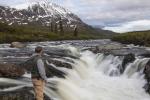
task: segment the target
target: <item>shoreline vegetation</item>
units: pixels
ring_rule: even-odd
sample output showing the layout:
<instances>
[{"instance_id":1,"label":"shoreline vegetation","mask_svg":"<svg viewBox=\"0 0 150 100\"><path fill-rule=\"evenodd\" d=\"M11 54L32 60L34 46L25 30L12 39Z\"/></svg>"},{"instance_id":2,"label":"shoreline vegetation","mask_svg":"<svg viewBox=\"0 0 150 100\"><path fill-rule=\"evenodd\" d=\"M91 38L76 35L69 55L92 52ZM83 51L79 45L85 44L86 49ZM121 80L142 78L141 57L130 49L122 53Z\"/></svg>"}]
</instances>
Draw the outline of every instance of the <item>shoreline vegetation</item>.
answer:
<instances>
[{"instance_id":1,"label":"shoreline vegetation","mask_svg":"<svg viewBox=\"0 0 150 100\"><path fill-rule=\"evenodd\" d=\"M114 41L119 42L125 44L132 44L141 46L145 46L150 47L150 30L146 31L138 31L125 33L119 34L114 36L111 40Z\"/></svg>"},{"instance_id":2,"label":"shoreline vegetation","mask_svg":"<svg viewBox=\"0 0 150 100\"><path fill-rule=\"evenodd\" d=\"M112 34L107 34L105 35L95 31L93 32L92 28L88 30L84 30L84 32L79 32L78 30L78 35L76 36L75 37L73 32L66 32L62 33L60 32L54 33L56 32L51 32L49 28L47 27L37 26L33 26L25 25L27 26L11 25L11 26L6 23L0 23L0 44L4 43L19 42L33 42L50 41L68 40L80 40L97 39L110 39L113 41L119 42L125 44L131 44L143 46L147 46L150 47L150 31L143 31L131 32L119 34L116 33Z\"/></svg>"},{"instance_id":3,"label":"shoreline vegetation","mask_svg":"<svg viewBox=\"0 0 150 100\"><path fill-rule=\"evenodd\" d=\"M28 26L30 25L23 26L13 25L9 25L5 23L0 23L0 43L9 43L17 41L18 42L37 42L46 41L63 40L80 40L97 39L103 39L111 37L109 36L111 35L107 35L101 34L97 32L93 32L92 28L88 30L84 30L84 32L80 32L79 30L77 37L76 35L75 37L73 32L66 32L62 33L60 32L54 33L56 32L51 32L49 28L48 27L36 26ZM113 37L113 34L112 35Z\"/></svg>"}]
</instances>

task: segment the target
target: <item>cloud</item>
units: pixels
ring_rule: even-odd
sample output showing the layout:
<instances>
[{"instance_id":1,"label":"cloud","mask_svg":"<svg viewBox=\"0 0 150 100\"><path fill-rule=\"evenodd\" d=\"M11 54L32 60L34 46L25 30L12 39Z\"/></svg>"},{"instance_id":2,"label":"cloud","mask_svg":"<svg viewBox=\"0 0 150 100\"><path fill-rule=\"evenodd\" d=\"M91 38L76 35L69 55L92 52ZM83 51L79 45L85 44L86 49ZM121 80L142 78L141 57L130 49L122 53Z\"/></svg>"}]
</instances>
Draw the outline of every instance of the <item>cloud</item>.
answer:
<instances>
[{"instance_id":1,"label":"cloud","mask_svg":"<svg viewBox=\"0 0 150 100\"><path fill-rule=\"evenodd\" d=\"M106 27L103 29L107 30L111 30L115 32L121 33L135 31L149 30L150 28L150 20L139 20L137 21L133 21L125 23L119 26L110 27Z\"/></svg>"},{"instance_id":2,"label":"cloud","mask_svg":"<svg viewBox=\"0 0 150 100\"><path fill-rule=\"evenodd\" d=\"M150 0L46 0L49 1L55 2L68 9L79 16L83 21L89 24L94 25L101 25L107 27L111 27L115 25L115 26L124 25L131 22L145 20L150 20ZM43 1L45 0L0 0L0 2L4 4L8 4L14 7L21 8L26 6L27 2L30 4L32 2ZM23 3L24 1L24 5ZM121 27L123 26L119 26Z\"/></svg>"},{"instance_id":3,"label":"cloud","mask_svg":"<svg viewBox=\"0 0 150 100\"><path fill-rule=\"evenodd\" d=\"M137 31L142 30L149 30L150 28L150 6L150 0L67 0L69 1L75 5L72 11L76 10L75 12L86 22L89 24L96 25L100 25L105 26L105 29L114 30L112 31L119 32ZM69 6L68 7L69 9Z\"/></svg>"},{"instance_id":4,"label":"cloud","mask_svg":"<svg viewBox=\"0 0 150 100\"><path fill-rule=\"evenodd\" d=\"M13 5L11 7L19 9L23 9L28 7L29 5L25 3L21 3L23 4Z\"/></svg>"},{"instance_id":5,"label":"cloud","mask_svg":"<svg viewBox=\"0 0 150 100\"><path fill-rule=\"evenodd\" d=\"M90 20L88 21L95 19L93 20L97 20L97 22L106 24L107 25L112 24L114 22L118 22L118 23L123 21L126 22L135 20L148 19L149 19L150 15L150 1L148 0L79 0L82 1L81 4L85 12L83 16L82 12L80 13L85 19L86 21Z\"/></svg>"}]
</instances>

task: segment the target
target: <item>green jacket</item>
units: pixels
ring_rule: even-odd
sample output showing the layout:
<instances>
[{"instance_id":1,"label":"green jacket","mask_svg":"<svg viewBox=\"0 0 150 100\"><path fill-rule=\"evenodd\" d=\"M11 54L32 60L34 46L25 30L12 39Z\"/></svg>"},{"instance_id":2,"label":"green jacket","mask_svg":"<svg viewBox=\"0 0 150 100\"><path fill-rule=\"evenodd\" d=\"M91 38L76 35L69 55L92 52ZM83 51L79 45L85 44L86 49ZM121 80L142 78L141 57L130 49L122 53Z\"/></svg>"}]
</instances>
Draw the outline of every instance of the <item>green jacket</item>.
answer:
<instances>
[{"instance_id":1,"label":"green jacket","mask_svg":"<svg viewBox=\"0 0 150 100\"><path fill-rule=\"evenodd\" d=\"M46 80L47 79L45 69L46 71L46 67L47 63L46 65L46 60L43 59L43 57L37 54L35 54L25 62L24 61L24 65L22 66L26 67L26 68L30 73L31 71L31 77L34 78L43 78L41 79Z\"/></svg>"}]
</instances>

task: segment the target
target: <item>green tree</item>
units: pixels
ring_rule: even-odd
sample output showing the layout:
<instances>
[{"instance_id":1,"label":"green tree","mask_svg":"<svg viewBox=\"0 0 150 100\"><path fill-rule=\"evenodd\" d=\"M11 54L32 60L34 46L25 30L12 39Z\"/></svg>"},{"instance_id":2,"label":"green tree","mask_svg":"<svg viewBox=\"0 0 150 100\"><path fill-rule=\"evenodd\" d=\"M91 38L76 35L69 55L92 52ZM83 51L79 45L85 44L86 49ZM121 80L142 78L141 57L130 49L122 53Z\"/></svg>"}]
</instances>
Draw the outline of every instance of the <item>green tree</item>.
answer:
<instances>
[{"instance_id":1,"label":"green tree","mask_svg":"<svg viewBox=\"0 0 150 100\"><path fill-rule=\"evenodd\" d=\"M59 19L59 26L60 32L63 36L64 33L63 24L61 16Z\"/></svg>"},{"instance_id":2,"label":"green tree","mask_svg":"<svg viewBox=\"0 0 150 100\"><path fill-rule=\"evenodd\" d=\"M58 30L57 23L55 23L54 32L57 33L58 33Z\"/></svg>"},{"instance_id":3,"label":"green tree","mask_svg":"<svg viewBox=\"0 0 150 100\"><path fill-rule=\"evenodd\" d=\"M51 22L50 25L50 31L53 32L54 32L53 27L53 22Z\"/></svg>"},{"instance_id":4,"label":"green tree","mask_svg":"<svg viewBox=\"0 0 150 100\"><path fill-rule=\"evenodd\" d=\"M74 30L74 34L73 34L76 38L78 35L78 30L77 25L75 25Z\"/></svg>"}]
</instances>

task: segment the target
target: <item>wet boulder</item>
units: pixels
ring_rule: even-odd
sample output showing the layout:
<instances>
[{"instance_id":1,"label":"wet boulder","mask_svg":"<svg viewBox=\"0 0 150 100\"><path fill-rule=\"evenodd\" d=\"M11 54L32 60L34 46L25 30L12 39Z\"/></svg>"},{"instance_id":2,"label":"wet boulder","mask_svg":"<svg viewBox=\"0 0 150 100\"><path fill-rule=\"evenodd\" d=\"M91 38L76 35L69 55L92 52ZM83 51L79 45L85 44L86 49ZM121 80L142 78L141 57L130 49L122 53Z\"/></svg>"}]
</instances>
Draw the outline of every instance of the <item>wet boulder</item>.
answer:
<instances>
[{"instance_id":1,"label":"wet boulder","mask_svg":"<svg viewBox=\"0 0 150 100\"><path fill-rule=\"evenodd\" d=\"M13 78L18 78L25 74L25 70L24 69L19 67L19 66L12 64L0 64L0 77Z\"/></svg>"},{"instance_id":2,"label":"wet boulder","mask_svg":"<svg viewBox=\"0 0 150 100\"><path fill-rule=\"evenodd\" d=\"M26 47L26 45L20 42L12 42L10 45L10 47L15 48L22 48Z\"/></svg>"},{"instance_id":3,"label":"wet boulder","mask_svg":"<svg viewBox=\"0 0 150 100\"><path fill-rule=\"evenodd\" d=\"M19 92L5 93L0 93L0 96L1 100L35 100L34 95L30 93L28 92L30 91L19 91Z\"/></svg>"},{"instance_id":4,"label":"wet boulder","mask_svg":"<svg viewBox=\"0 0 150 100\"><path fill-rule=\"evenodd\" d=\"M48 64L45 65L47 65L46 70L47 76L50 77L56 76L61 78L65 78L66 73L62 72L64 71L58 70L62 67L63 68L72 69L72 66L68 63L63 62L58 60L50 59L46 60L48 61ZM55 66L55 67L54 68L54 66Z\"/></svg>"},{"instance_id":5,"label":"wet boulder","mask_svg":"<svg viewBox=\"0 0 150 100\"><path fill-rule=\"evenodd\" d=\"M45 50L43 51L47 52L45 53L51 56L60 57L60 58L65 57L69 57L78 59L81 55L78 53L78 51L73 48L73 51L67 49L61 48L51 47L49 48L45 48Z\"/></svg>"},{"instance_id":6,"label":"wet boulder","mask_svg":"<svg viewBox=\"0 0 150 100\"><path fill-rule=\"evenodd\" d=\"M70 69L72 69L72 67L69 63L57 60L53 59L49 59L47 60L50 64L51 63L58 67L62 67Z\"/></svg>"},{"instance_id":7,"label":"wet boulder","mask_svg":"<svg viewBox=\"0 0 150 100\"><path fill-rule=\"evenodd\" d=\"M102 45L98 47L100 51L101 50L114 50L123 48L123 45L119 44L108 44L106 45Z\"/></svg>"},{"instance_id":8,"label":"wet boulder","mask_svg":"<svg viewBox=\"0 0 150 100\"><path fill-rule=\"evenodd\" d=\"M24 88L22 88L22 89L10 92L1 92L0 95L0 100L35 100L35 97L34 94L30 91L34 89L30 89L26 87ZM51 99L45 95L44 96L44 100L53 100Z\"/></svg>"},{"instance_id":9,"label":"wet boulder","mask_svg":"<svg viewBox=\"0 0 150 100\"><path fill-rule=\"evenodd\" d=\"M110 54L112 50L119 50L124 47L122 46L124 45L118 44L103 44L105 45L94 46L96 47L89 48L87 49L95 53L101 53Z\"/></svg>"},{"instance_id":10,"label":"wet boulder","mask_svg":"<svg viewBox=\"0 0 150 100\"><path fill-rule=\"evenodd\" d=\"M132 53L133 54L137 56L141 56L145 57L145 56L150 54L150 51L147 50L143 47L130 47L132 48L129 47L125 47L121 49L111 50L111 54L112 54L116 56L125 56Z\"/></svg>"},{"instance_id":11,"label":"wet boulder","mask_svg":"<svg viewBox=\"0 0 150 100\"><path fill-rule=\"evenodd\" d=\"M121 73L123 73L125 69L127 64L132 63L134 60L135 62L135 55L131 53L130 53L126 55L125 54L122 64L122 68L120 70Z\"/></svg>"},{"instance_id":12,"label":"wet boulder","mask_svg":"<svg viewBox=\"0 0 150 100\"><path fill-rule=\"evenodd\" d=\"M149 81L150 83L150 59L145 66L144 72L145 76Z\"/></svg>"},{"instance_id":13,"label":"wet boulder","mask_svg":"<svg viewBox=\"0 0 150 100\"><path fill-rule=\"evenodd\" d=\"M144 72L146 80L147 80L147 84L145 86L146 91L149 93L150 93L150 59L145 66Z\"/></svg>"}]
</instances>

